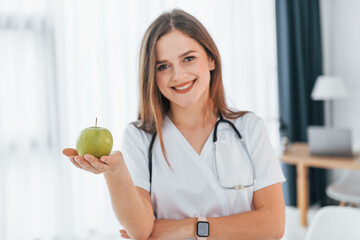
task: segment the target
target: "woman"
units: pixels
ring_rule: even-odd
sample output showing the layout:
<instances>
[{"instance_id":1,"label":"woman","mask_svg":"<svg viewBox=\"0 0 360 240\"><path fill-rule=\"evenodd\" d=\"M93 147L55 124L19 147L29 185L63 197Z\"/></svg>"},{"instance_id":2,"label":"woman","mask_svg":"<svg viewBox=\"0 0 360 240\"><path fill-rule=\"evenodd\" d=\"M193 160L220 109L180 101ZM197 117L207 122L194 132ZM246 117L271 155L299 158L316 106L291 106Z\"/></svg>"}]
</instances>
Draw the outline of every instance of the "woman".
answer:
<instances>
[{"instance_id":1,"label":"woman","mask_svg":"<svg viewBox=\"0 0 360 240\"><path fill-rule=\"evenodd\" d=\"M263 120L252 113L231 110L226 106L222 81L220 56L214 42L206 30L197 19L183 11L175 9L158 17L147 29L141 45L139 75L140 101L138 121L128 125L125 131L121 151L114 152L109 156L104 156L99 159L87 154L83 158L73 149L64 149L64 153L75 166L93 173L104 173L111 197L113 208L120 223L126 230L119 231L124 238L139 239L279 239L283 236L285 221L285 210L281 184L285 180L267 135ZM230 121L216 124L220 118ZM214 135L218 138L215 148L213 143ZM240 134L245 143L239 141Z\"/></svg>"}]
</instances>

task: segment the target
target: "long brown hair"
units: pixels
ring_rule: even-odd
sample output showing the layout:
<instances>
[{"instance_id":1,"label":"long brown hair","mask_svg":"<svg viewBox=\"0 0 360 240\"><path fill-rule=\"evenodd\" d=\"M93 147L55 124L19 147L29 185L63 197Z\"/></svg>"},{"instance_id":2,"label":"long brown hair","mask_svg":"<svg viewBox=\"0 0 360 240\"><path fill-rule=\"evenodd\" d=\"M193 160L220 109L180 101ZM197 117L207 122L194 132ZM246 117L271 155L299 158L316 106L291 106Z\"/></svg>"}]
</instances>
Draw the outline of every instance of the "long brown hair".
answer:
<instances>
[{"instance_id":1,"label":"long brown hair","mask_svg":"<svg viewBox=\"0 0 360 240\"><path fill-rule=\"evenodd\" d=\"M143 38L140 51L139 66L139 87L140 93L138 118L140 121L138 127L151 134L157 133L160 139L162 151L169 167L171 168L166 155L161 128L163 124L163 119L169 110L170 106L169 100L164 97L160 91L156 83L156 51L155 47L156 43L160 38L174 29L180 30L182 33L186 34L198 42L205 50L208 56L215 61L215 69L210 74L211 78L210 83L210 100L212 100L212 110L216 115L220 113L226 118L233 119L240 117L247 113L246 111L233 111L226 105L223 85L222 81L221 64L220 56L217 48L213 40L210 35L204 27L196 18L180 9L175 9L170 12L166 12L159 16L147 29Z\"/></svg>"}]
</instances>

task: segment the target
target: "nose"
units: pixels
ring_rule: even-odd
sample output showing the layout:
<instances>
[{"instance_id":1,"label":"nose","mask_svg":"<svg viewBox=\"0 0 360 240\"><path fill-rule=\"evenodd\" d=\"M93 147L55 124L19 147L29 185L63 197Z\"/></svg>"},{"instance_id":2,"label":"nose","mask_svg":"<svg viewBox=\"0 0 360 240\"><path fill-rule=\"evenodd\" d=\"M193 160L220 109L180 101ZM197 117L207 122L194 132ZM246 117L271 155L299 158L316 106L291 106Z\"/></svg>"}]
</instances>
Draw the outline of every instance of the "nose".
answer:
<instances>
[{"instance_id":1,"label":"nose","mask_svg":"<svg viewBox=\"0 0 360 240\"><path fill-rule=\"evenodd\" d=\"M186 68L185 70L182 66L178 65L174 65L173 68L173 80L176 81L180 81L187 78L187 73Z\"/></svg>"}]
</instances>

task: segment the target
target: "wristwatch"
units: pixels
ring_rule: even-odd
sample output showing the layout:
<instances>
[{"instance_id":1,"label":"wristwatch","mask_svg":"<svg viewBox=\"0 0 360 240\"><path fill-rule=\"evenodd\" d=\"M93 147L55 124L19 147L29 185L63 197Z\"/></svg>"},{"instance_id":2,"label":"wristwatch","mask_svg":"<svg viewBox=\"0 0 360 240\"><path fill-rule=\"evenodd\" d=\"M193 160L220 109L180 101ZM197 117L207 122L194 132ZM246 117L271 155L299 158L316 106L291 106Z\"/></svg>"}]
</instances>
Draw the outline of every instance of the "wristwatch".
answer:
<instances>
[{"instance_id":1,"label":"wristwatch","mask_svg":"<svg viewBox=\"0 0 360 240\"><path fill-rule=\"evenodd\" d=\"M207 217L198 217L197 220L196 232L197 240L207 240L209 236L210 231L209 230L209 223L206 218Z\"/></svg>"}]
</instances>

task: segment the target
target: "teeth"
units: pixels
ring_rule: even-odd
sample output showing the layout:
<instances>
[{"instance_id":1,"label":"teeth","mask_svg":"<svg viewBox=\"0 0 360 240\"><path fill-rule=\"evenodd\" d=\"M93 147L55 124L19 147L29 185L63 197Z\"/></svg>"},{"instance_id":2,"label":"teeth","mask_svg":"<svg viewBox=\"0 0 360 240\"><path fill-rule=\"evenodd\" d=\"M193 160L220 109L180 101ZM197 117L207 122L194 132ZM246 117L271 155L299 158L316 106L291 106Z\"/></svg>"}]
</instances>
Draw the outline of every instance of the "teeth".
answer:
<instances>
[{"instance_id":1,"label":"teeth","mask_svg":"<svg viewBox=\"0 0 360 240\"><path fill-rule=\"evenodd\" d=\"M175 87L175 89L179 90L183 90L186 89L191 86L193 82L191 82L182 87Z\"/></svg>"}]
</instances>

